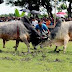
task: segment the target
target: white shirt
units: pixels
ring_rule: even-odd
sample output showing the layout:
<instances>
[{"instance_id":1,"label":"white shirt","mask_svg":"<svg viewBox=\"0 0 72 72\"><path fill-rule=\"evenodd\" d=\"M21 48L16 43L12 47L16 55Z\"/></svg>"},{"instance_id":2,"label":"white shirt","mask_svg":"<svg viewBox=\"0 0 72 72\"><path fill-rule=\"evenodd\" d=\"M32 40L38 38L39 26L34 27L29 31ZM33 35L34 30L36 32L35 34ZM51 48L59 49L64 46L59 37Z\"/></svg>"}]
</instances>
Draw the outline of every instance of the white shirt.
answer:
<instances>
[{"instance_id":1,"label":"white shirt","mask_svg":"<svg viewBox=\"0 0 72 72\"><path fill-rule=\"evenodd\" d=\"M35 26L39 23L38 22L37 20L33 21L32 20L32 25Z\"/></svg>"}]
</instances>

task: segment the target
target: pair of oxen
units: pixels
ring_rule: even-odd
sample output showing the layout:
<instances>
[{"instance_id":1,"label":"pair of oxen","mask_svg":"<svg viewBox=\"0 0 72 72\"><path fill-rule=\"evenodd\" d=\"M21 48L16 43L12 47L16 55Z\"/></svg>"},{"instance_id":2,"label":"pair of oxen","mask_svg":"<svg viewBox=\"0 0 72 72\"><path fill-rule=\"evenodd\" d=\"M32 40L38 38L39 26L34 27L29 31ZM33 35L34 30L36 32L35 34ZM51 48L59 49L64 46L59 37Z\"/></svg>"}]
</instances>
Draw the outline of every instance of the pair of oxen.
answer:
<instances>
[{"instance_id":1,"label":"pair of oxen","mask_svg":"<svg viewBox=\"0 0 72 72\"><path fill-rule=\"evenodd\" d=\"M30 48L29 50L30 46L29 43L31 42L34 47L38 45L39 43L42 47L47 46L54 44L56 45L55 51L56 51L58 46L64 45L64 51L63 49L64 53L65 53L68 41L72 41L72 21L64 22L60 19L58 21L56 25L51 31L47 39L43 41L39 34L38 33L32 26L27 17L22 17L21 20L17 21L4 22L0 22L0 38L4 39L3 40L3 47L5 47L5 41L12 40L16 40L16 44L15 49L16 51L19 44L19 40L20 41L24 42L27 46L28 48L28 52L30 52Z\"/></svg>"}]
</instances>

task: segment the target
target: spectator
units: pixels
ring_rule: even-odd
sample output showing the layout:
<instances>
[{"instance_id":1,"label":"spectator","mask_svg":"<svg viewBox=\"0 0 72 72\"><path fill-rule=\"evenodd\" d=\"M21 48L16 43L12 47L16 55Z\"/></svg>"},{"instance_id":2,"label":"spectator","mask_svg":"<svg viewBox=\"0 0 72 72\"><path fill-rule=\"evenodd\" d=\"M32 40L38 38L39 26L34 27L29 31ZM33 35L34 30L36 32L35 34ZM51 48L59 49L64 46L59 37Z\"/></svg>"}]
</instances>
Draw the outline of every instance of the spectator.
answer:
<instances>
[{"instance_id":1,"label":"spectator","mask_svg":"<svg viewBox=\"0 0 72 72\"><path fill-rule=\"evenodd\" d=\"M34 18L32 18L32 25L35 27L38 23L38 21Z\"/></svg>"},{"instance_id":2,"label":"spectator","mask_svg":"<svg viewBox=\"0 0 72 72\"><path fill-rule=\"evenodd\" d=\"M35 28L40 34L43 38L44 35L46 37L47 36L49 32L48 28L44 23L43 25L43 20L39 19L38 22L38 23Z\"/></svg>"},{"instance_id":3,"label":"spectator","mask_svg":"<svg viewBox=\"0 0 72 72\"><path fill-rule=\"evenodd\" d=\"M49 18L47 18L46 23L47 28L48 26L48 24L49 26L51 22Z\"/></svg>"}]
</instances>

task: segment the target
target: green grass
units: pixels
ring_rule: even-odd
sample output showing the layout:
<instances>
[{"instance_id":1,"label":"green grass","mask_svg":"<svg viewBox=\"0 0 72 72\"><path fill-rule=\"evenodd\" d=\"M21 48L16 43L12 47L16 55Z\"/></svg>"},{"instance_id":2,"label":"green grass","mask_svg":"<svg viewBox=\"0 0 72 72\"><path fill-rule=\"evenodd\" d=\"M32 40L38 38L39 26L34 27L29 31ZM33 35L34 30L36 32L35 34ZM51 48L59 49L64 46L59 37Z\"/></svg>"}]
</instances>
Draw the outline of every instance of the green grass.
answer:
<instances>
[{"instance_id":1,"label":"green grass","mask_svg":"<svg viewBox=\"0 0 72 72\"><path fill-rule=\"evenodd\" d=\"M32 45L30 49L31 53L29 54L27 54L27 48L25 44L24 43L20 43L18 48L17 52L15 52L13 46L15 45L15 41L10 41L6 42L6 48L2 48L2 40L0 40L0 72L71 72L72 70L72 45L71 41L69 44L68 42L68 48L67 46L66 52L64 55L62 50L61 52L60 50L60 53L54 53L53 51L55 47L56 46L52 46L52 48L48 47L40 48L38 45L38 49L36 51L34 50L33 49ZM64 49L61 47L57 48L60 49Z\"/></svg>"}]
</instances>

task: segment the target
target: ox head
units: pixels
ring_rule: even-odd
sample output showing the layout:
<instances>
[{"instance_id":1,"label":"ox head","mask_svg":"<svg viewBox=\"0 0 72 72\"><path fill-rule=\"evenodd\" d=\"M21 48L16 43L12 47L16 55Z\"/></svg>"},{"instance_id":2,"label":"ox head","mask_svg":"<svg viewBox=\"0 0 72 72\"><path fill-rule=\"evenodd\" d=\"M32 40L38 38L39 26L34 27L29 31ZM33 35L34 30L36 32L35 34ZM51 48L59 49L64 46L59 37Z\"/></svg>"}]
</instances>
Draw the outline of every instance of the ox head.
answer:
<instances>
[{"instance_id":1,"label":"ox head","mask_svg":"<svg viewBox=\"0 0 72 72\"><path fill-rule=\"evenodd\" d=\"M47 40L41 41L40 45L43 47L46 47L51 46L51 41L49 37Z\"/></svg>"},{"instance_id":2,"label":"ox head","mask_svg":"<svg viewBox=\"0 0 72 72\"><path fill-rule=\"evenodd\" d=\"M22 17L21 20L26 28L28 29L30 37L30 43L31 41L34 46L38 45L41 41L41 39L40 34L36 31L35 27L34 29L30 22L28 18L26 17Z\"/></svg>"}]
</instances>

